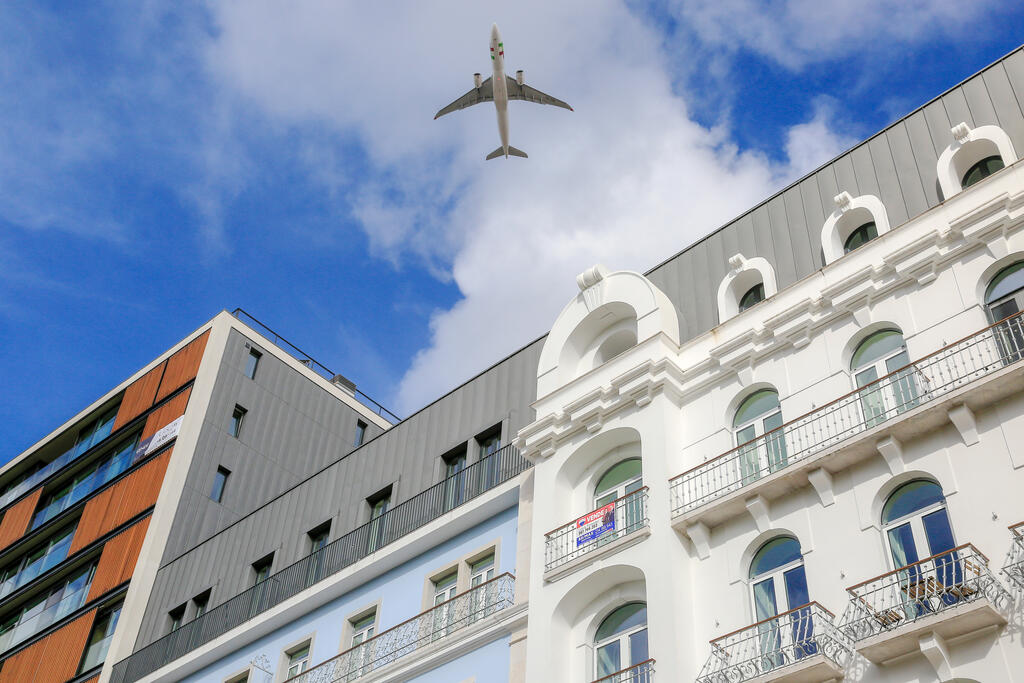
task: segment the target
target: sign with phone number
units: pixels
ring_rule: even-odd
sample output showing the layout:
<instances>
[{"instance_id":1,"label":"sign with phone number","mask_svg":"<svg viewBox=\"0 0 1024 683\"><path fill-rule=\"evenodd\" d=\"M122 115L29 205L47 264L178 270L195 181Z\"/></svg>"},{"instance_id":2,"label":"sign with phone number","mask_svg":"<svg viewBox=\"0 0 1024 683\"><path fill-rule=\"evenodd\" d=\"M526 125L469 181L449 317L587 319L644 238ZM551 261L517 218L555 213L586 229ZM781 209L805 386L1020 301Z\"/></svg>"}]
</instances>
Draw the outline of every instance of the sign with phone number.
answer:
<instances>
[{"instance_id":1,"label":"sign with phone number","mask_svg":"<svg viewBox=\"0 0 1024 683\"><path fill-rule=\"evenodd\" d=\"M576 546L579 547L615 529L615 503L610 503L587 514L576 521Z\"/></svg>"}]
</instances>

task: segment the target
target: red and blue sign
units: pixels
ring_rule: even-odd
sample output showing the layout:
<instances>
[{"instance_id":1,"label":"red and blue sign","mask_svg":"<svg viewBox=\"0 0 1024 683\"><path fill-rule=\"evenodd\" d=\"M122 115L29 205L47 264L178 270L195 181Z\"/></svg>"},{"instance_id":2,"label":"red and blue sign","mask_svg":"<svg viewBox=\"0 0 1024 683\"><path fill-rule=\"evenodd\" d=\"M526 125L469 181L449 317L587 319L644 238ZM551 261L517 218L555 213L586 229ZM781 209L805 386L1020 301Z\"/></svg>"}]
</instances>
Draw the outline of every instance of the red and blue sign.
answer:
<instances>
[{"instance_id":1,"label":"red and blue sign","mask_svg":"<svg viewBox=\"0 0 1024 683\"><path fill-rule=\"evenodd\" d=\"M599 508L576 520L576 545L579 547L615 529L615 503L611 503Z\"/></svg>"}]
</instances>

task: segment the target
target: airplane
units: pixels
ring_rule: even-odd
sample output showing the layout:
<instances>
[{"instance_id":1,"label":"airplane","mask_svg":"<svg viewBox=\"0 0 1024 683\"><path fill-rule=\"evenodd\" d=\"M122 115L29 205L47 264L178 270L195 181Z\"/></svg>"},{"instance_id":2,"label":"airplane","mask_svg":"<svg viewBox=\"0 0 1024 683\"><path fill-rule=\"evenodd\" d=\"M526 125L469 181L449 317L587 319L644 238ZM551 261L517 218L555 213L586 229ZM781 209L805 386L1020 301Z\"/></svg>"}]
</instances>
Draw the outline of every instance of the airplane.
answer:
<instances>
[{"instance_id":1,"label":"airplane","mask_svg":"<svg viewBox=\"0 0 1024 683\"><path fill-rule=\"evenodd\" d=\"M503 43L497 25L493 23L490 38L490 54L493 65L493 76L482 81L480 73L474 73L474 88L436 113L434 120L444 115L483 102L493 101L496 108L501 146L486 156L487 161L503 155L507 159L510 155L527 158L527 153L509 145L508 100L522 100L561 107L572 111L572 107L565 102L541 92L524 83L524 70L517 70L515 78L504 74L504 54Z\"/></svg>"}]
</instances>

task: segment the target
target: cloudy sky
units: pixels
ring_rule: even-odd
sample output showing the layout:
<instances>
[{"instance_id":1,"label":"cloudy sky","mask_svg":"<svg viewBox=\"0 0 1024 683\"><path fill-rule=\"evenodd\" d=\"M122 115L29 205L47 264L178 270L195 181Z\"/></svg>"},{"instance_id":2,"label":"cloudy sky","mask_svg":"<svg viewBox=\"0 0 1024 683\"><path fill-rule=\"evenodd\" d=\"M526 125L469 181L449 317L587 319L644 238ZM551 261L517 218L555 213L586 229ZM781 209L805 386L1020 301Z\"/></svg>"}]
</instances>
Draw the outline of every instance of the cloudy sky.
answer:
<instances>
[{"instance_id":1,"label":"cloudy sky","mask_svg":"<svg viewBox=\"0 0 1024 683\"><path fill-rule=\"evenodd\" d=\"M0 460L12 457L215 314L242 306L403 416L543 333L573 291L575 274L595 262L643 271L1018 46L1024 31L1024 5L976 0L969 11L953 0L656 0L454 2L305 0L210 3L5 3L0 6L0 373ZM572 103L576 112L515 102L511 107L511 141L531 158L483 161L498 143L493 108L477 107L433 121L434 111L471 88L473 72L490 70L486 43L492 21L502 28L508 69L524 68L529 84Z\"/></svg>"}]
</instances>

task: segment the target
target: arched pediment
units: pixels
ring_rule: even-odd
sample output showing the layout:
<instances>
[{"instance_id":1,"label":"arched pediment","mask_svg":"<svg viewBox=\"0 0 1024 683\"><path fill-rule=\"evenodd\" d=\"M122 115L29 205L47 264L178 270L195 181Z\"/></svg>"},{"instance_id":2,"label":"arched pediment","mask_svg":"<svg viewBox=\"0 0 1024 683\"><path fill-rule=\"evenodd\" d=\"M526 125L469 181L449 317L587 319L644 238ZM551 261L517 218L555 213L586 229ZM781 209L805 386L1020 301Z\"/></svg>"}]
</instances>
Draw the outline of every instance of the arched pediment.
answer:
<instances>
[{"instance_id":1,"label":"arched pediment","mask_svg":"<svg viewBox=\"0 0 1024 683\"><path fill-rule=\"evenodd\" d=\"M680 341L679 322L675 307L666 295L641 274L630 271L608 271L603 265L597 265L580 274L576 280L581 290L560 313L545 341L538 367L538 396L545 396L629 348L662 332L677 345Z\"/></svg>"}]
</instances>

